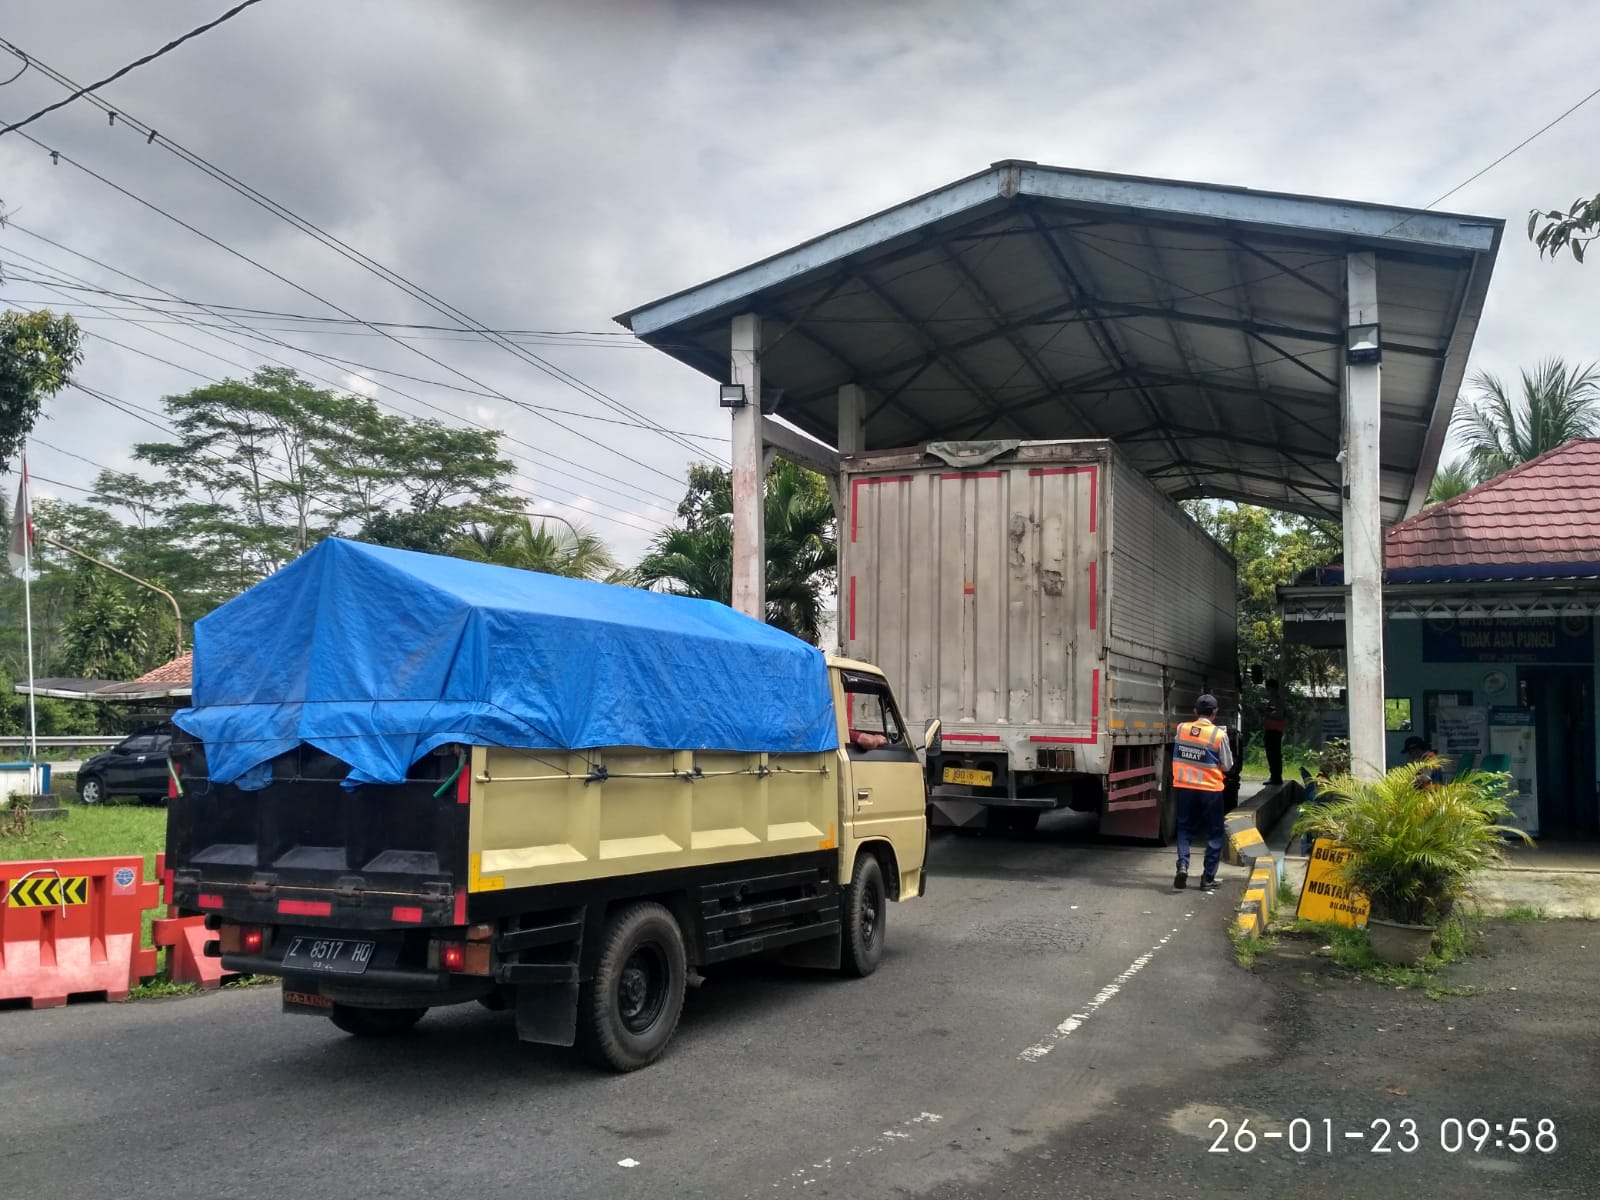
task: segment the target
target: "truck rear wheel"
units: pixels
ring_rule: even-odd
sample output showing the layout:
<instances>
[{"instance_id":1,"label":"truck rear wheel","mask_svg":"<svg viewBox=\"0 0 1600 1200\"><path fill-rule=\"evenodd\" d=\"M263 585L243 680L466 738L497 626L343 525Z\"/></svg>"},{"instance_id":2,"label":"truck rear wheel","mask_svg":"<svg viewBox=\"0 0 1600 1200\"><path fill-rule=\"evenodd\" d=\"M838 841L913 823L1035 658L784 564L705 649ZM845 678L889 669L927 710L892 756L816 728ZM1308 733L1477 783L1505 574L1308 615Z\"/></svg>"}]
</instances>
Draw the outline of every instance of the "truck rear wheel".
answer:
<instances>
[{"instance_id":1,"label":"truck rear wheel","mask_svg":"<svg viewBox=\"0 0 1600 1200\"><path fill-rule=\"evenodd\" d=\"M608 921L594 978L582 986L577 1034L580 1051L592 1064L619 1072L638 1070L659 1058L671 1038L681 1017L687 975L686 954L681 930L668 909L655 902L641 902L616 911Z\"/></svg>"},{"instance_id":2,"label":"truck rear wheel","mask_svg":"<svg viewBox=\"0 0 1600 1200\"><path fill-rule=\"evenodd\" d=\"M877 967L882 955L886 929L886 891L881 865L873 854L864 851L857 859L850 884L845 894L844 913L843 959L841 969L847 975L860 978L871 974Z\"/></svg>"},{"instance_id":3,"label":"truck rear wheel","mask_svg":"<svg viewBox=\"0 0 1600 1200\"><path fill-rule=\"evenodd\" d=\"M379 1037L392 1036L406 1032L413 1028L426 1013L427 1008L405 1008L401 1009L365 1008L335 1003L332 1007L330 1019L337 1028L348 1034L359 1037Z\"/></svg>"}]
</instances>

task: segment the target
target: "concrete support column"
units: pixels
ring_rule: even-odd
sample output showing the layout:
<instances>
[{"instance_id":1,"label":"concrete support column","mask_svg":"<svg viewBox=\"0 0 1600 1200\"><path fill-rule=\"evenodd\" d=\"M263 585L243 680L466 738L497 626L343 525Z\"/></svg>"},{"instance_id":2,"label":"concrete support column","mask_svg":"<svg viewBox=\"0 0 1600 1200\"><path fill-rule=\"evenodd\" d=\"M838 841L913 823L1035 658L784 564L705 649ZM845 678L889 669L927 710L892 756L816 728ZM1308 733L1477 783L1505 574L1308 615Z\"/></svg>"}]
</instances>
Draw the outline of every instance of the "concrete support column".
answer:
<instances>
[{"instance_id":1,"label":"concrete support column","mask_svg":"<svg viewBox=\"0 0 1600 1200\"><path fill-rule=\"evenodd\" d=\"M764 451L762 427L760 362L761 318L753 313L733 318L731 341L731 382L743 385L747 404L730 410L732 419L731 441L733 526L732 608L760 620L765 620Z\"/></svg>"},{"instance_id":2,"label":"concrete support column","mask_svg":"<svg viewBox=\"0 0 1600 1200\"><path fill-rule=\"evenodd\" d=\"M841 455L862 452L865 448L866 391L861 385L847 384L840 387L838 393L838 450Z\"/></svg>"},{"instance_id":3,"label":"concrete support column","mask_svg":"<svg viewBox=\"0 0 1600 1200\"><path fill-rule=\"evenodd\" d=\"M1343 509L1344 568L1348 597L1346 608L1348 696L1352 772L1359 778L1376 779L1387 767L1384 702L1383 607L1384 536L1380 504L1380 418L1381 366L1375 355L1372 360L1344 366L1344 490ZM1356 252L1347 256L1348 327L1378 325L1376 261L1373 252Z\"/></svg>"}]
</instances>

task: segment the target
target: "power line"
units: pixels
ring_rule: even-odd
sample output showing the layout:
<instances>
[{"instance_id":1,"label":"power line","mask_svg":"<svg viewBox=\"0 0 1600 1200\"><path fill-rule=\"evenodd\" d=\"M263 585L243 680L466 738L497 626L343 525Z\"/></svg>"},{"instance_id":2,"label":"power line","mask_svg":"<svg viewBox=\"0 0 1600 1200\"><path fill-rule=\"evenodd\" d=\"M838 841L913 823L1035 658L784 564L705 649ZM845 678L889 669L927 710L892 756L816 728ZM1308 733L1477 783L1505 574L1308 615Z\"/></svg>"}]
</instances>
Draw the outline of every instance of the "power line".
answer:
<instances>
[{"instance_id":1,"label":"power line","mask_svg":"<svg viewBox=\"0 0 1600 1200\"><path fill-rule=\"evenodd\" d=\"M652 534L660 532L663 526L644 526L601 511L587 509L520 488L508 487L507 491L521 499L551 504L585 516L597 517L625 527ZM140 409L138 405L73 380L69 386L117 410L134 417L170 436L180 436L176 430L140 414L151 410ZM114 471L106 465L51 445L53 450L70 455L104 471ZM258 466L260 473L276 483L292 485L292 481L286 477L278 476ZM208 461L224 466L233 465L218 457L202 455ZM96 495L96 489L76 488ZM41 439L33 438L41 444L50 445ZM62 484L61 486L76 487L76 485Z\"/></svg>"},{"instance_id":2,"label":"power line","mask_svg":"<svg viewBox=\"0 0 1600 1200\"><path fill-rule=\"evenodd\" d=\"M128 74L134 70L159 58L185 43L224 23L244 10L260 2L260 0L242 0L242 2L213 20L167 43L155 51L130 63L95 83L78 89L61 101L51 104L20 121L0 129L0 136L17 130ZM31 61L25 57L25 65Z\"/></svg>"},{"instance_id":3,"label":"power line","mask_svg":"<svg viewBox=\"0 0 1600 1200\"><path fill-rule=\"evenodd\" d=\"M615 517L606 512L596 509L588 509L549 497L514 488L508 489L523 498L556 505L570 509L575 512L596 516L601 519L649 533L655 533L660 531L665 525L643 526L636 522ZM179 436L177 431L144 417L140 416L135 412L130 411L130 407L139 408L131 402L112 397L74 382L73 386L96 399L130 415L154 427L171 436ZM132 353L147 357L164 364L190 373L210 383L220 383L221 381L200 371L174 363L150 352L134 347L107 337L103 334L95 333L93 336ZM224 357L203 349L192 344L158 331L157 335L184 347L209 356L248 372L253 369L245 364L234 362ZM273 476L268 472L262 471L277 482L288 484L289 479ZM617 512L629 516L633 516L625 510L617 509L613 506L606 506ZM238 345L230 340L213 334L216 337L230 345ZM573 493L573 498L579 500L586 499L581 494ZM48 264L42 264L46 270L57 270ZM31 261L40 262L40 260L34 259L30 256L22 255L21 257L27 258ZM614 492L614 494L621 496L625 499L632 499L619 492ZM146 413L154 413L148 409L140 409ZM223 462L213 457L210 461ZM419 400L418 402L426 404L428 402ZM660 497L670 503L672 502L666 498ZM53 285L45 284L47 288ZM147 284L144 286L155 286ZM249 347L238 347L244 349ZM274 360L280 362L283 360Z\"/></svg>"},{"instance_id":4,"label":"power line","mask_svg":"<svg viewBox=\"0 0 1600 1200\"><path fill-rule=\"evenodd\" d=\"M1588 103L1600 94L1600 88L1597 88L1484 167L1430 203L1426 207L1431 209L1502 163Z\"/></svg>"},{"instance_id":5,"label":"power line","mask_svg":"<svg viewBox=\"0 0 1600 1200\"><path fill-rule=\"evenodd\" d=\"M510 434L439 406L389 384L390 391L426 408L497 435L527 448L537 455L570 465L579 471L605 479L612 479L599 471L543 449ZM183 298L148 281L13 222L9 227L148 288L153 288L179 300ZM591 482L558 467L549 467L507 450L512 458L518 458L539 470L569 477L589 488L606 491L636 503L640 497L625 494L609 483ZM317 360L333 363L338 361L308 349L299 347L275 337L265 337L221 313L223 319L238 325L244 335L254 337ZM284 366L292 365L256 348L245 346L216 332L207 332L209 336L224 343L260 356ZM13 250L13 255L41 265L45 270L85 283L89 281L40 260ZM157 333L167 339L247 371L253 369L170 336ZM613 480L646 497L652 497L670 505L677 504L673 499L639 485ZM310 372L310 377L344 391L345 385ZM374 403L408 417L415 416L375 398ZM147 352L134 349L134 353L149 356Z\"/></svg>"},{"instance_id":6,"label":"power line","mask_svg":"<svg viewBox=\"0 0 1600 1200\"><path fill-rule=\"evenodd\" d=\"M124 124L146 135L147 144L158 143L172 154L346 258L470 331L481 334L524 361L600 403L659 427L659 423L631 408L561 368L496 334L481 322L345 242L144 123L123 113ZM0 38L0 46L34 65L62 86L75 87L73 80L35 59L31 59L12 43ZM95 176L89 169L69 158L68 163ZM345 312L321 297L313 297L337 311ZM91 102L107 108L102 101L90 96ZM682 446L693 453L701 453L697 447ZM662 432L669 441L677 441L670 433ZM53 159L66 158L51 151ZM109 186L117 187L98 175Z\"/></svg>"},{"instance_id":7,"label":"power line","mask_svg":"<svg viewBox=\"0 0 1600 1200\"><path fill-rule=\"evenodd\" d=\"M66 154L52 149L24 131L21 136L49 153L53 161L64 162L139 204L187 230L208 243L347 317L368 324L348 310L207 233L149 200L116 183ZM677 484L684 484L686 480L651 465L614 447L595 441L553 417L536 411L523 402L485 384L478 379L384 330L374 329L388 340L481 388L491 391L500 399L531 412L566 432L631 463ZM561 370L525 351L527 357L540 363L548 374ZM689 446L694 453L703 454L704 450Z\"/></svg>"}]
</instances>

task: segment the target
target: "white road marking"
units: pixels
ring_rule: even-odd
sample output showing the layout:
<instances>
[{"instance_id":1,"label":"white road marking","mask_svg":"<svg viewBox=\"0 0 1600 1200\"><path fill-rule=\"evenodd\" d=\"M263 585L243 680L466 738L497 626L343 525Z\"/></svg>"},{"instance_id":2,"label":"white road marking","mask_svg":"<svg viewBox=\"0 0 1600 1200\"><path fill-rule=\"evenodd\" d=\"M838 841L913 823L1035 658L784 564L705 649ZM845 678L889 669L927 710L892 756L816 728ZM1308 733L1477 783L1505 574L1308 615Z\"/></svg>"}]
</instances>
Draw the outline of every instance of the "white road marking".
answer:
<instances>
[{"instance_id":1,"label":"white road marking","mask_svg":"<svg viewBox=\"0 0 1600 1200\"><path fill-rule=\"evenodd\" d=\"M784 1179L773 1182L771 1188L778 1189L786 1182L791 1189L815 1184L826 1173L852 1165L855 1161L913 1140L917 1135L942 1121L942 1115L924 1111L880 1133L873 1142L864 1146L855 1146L840 1154L828 1157L807 1167L795 1170Z\"/></svg>"},{"instance_id":2,"label":"white road marking","mask_svg":"<svg viewBox=\"0 0 1600 1200\"><path fill-rule=\"evenodd\" d=\"M1100 1008L1120 993L1124 985L1143 969L1158 951L1179 931L1175 926L1149 950L1134 960L1129 967L1103 988L1078 1012L1073 1013L1057 1025L1052 1035L1022 1051L1018 1056L1021 1061L1036 1062L1048 1055L1059 1043L1077 1030ZM1185 915L1185 920L1192 916L1191 911Z\"/></svg>"},{"instance_id":3,"label":"white road marking","mask_svg":"<svg viewBox=\"0 0 1600 1200\"><path fill-rule=\"evenodd\" d=\"M618 1161L617 1166L625 1168L632 1168L641 1165L638 1161L630 1157Z\"/></svg>"}]
</instances>

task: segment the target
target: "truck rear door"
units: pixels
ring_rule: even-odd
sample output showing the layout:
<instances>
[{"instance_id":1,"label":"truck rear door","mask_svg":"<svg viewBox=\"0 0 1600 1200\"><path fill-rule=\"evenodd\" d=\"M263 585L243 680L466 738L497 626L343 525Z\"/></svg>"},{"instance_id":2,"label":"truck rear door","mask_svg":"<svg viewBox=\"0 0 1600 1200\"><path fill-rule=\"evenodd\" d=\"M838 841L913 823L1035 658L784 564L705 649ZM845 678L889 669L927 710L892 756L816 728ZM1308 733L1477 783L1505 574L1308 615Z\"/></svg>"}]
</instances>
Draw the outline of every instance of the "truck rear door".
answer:
<instances>
[{"instance_id":1,"label":"truck rear door","mask_svg":"<svg viewBox=\"0 0 1600 1200\"><path fill-rule=\"evenodd\" d=\"M401 785L345 787L346 763L305 745L272 761L270 782L258 791L213 784L206 775L204 747L181 737L173 744L173 759L182 791L168 802L168 860L174 900L184 911L217 914L227 921L250 924L357 930L464 924L466 919L469 751L450 747L419 760Z\"/></svg>"}]
</instances>

